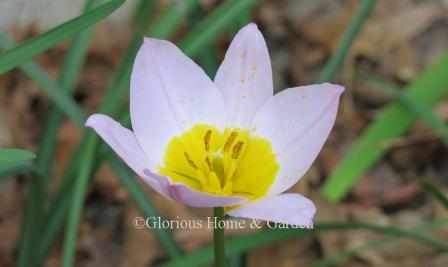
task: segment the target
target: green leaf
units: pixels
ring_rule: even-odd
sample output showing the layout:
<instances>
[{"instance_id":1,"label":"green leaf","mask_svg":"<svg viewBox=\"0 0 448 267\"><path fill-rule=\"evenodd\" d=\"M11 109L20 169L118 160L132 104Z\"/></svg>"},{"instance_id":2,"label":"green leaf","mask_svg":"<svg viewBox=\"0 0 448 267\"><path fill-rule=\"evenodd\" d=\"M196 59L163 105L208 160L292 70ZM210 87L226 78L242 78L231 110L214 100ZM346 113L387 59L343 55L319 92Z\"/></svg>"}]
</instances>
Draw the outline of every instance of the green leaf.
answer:
<instances>
[{"instance_id":1,"label":"green leaf","mask_svg":"<svg viewBox=\"0 0 448 267\"><path fill-rule=\"evenodd\" d=\"M142 212L146 218L151 217L158 217L160 216L156 209L149 198L146 192L144 192L140 185L136 182L135 177L129 170L127 166L125 166L114 156L108 158L108 162L117 175L120 181L126 188L132 198ZM172 235L168 229L160 228L156 228L151 230L153 230L163 244L169 255L173 255L175 259L181 257L181 251L179 247L174 240Z\"/></svg>"},{"instance_id":2,"label":"green leaf","mask_svg":"<svg viewBox=\"0 0 448 267\"><path fill-rule=\"evenodd\" d=\"M64 58L62 69L60 73L59 81L55 82L45 71L40 69L39 66L32 62L25 62L20 66L31 78L35 80L42 89L48 92L54 101L49 110L40 142L36 164L40 176L35 175L28 186L28 191L24 209L23 221L20 238L18 256L18 267L35 266L41 266L43 261L39 259L39 250L35 249L43 238L41 229L50 223L43 220L44 216L46 188L48 181L51 176L50 171L53 160L57 137L63 117L62 111L67 113L67 110L73 112L68 114L77 125L83 125L85 120L83 112L76 104L70 96L74 90L80 73L85 60L88 46L94 27L88 27L77 34L74 38ZM102 0L87 0L84 7L83 12L85 13L102 3ZM75 108L68 109L72 103ZM68 99L65 103L59 99Z\"/></svg>"},{"instance_id":3,"label":"green leaf","mask_svg":"<svg viewBox=\"0 0 448 267\"><path fill-rule=\"evenodd\" d=\"M393 140L406 132L417 118L413 112L409 112L408 107L395 100L393 103L387 106L383 113L370 124L333 172L322 188L323 195L330 201L337 201L341 200L363 173L376 163L389 149L381 144L381 142ZM425 105L432 106L445 94L448 89L448 75L445 74L448 67L448 52L432 65L405 89L405 94L414 99L418 99Z\"/></svg>"},{"instance_id":4,"label":"green leaf","mask_svg":"<svg viewBox=\"0 0 448 267\"><path fill-rule=\"evenodd\" d=\"M335 231L355 229L363 229L398 237L407 238L432 247L442 251L448 251L448 244L425 236L417 232L402 230L398 228L364 223L357 222L347 223L338 223L329 222L325 223L316 223L313 229L270 229L251 234L230 238L226 240L226 255L231 256L246 251L272 244L278 242L304 236L313 235L320 232ZM213 246L209 246L189 254L177 260L171 261L160 265L160 267L180 267L187 266L192 267L205 265L213 261Z\"/></svg>"},{"instance_id":5,"label":"green leaf","mask_svg":"<svg viewBox=\"0 0 448 267\"><path fill-rule=\"evenodd\" d=\"M82 111L76 103L67 93L62 86L57 83L38 65L32 61L27 61L19 65L20 69L24 71L24 73L37 83L49 96L54 102L61 111L77 124L84 124L85 118ZM14 43L5 36L0 34L0 48L4 49L8 49L13 47Z\"/></svg>"},{"instance_id":6,"label":"green leaf","mask_svg":"<svg viewBox=\"0 0 448 267\"><path fill-rule=\"evenodd\" d=\"M36 157L33 153L28 151L11 148L0 148L0 166L6 166L6 165L32 160Z\"/></svg>"},{"instance_id":7,"label":"green leaf","mask_svg":"<svg viewBox=\"0 0 448 267\"><path fill-rule=\"evenodd\" d=\"M104 4L85 14L68 21L42 34L32 38L20 44L16 47L0 54L0 75L19 65L25 61L50 48L67 38L88 27L94 24L111 13L123 4L125 0L112 0L109 2Z\"/></svg>"},{"instance_id":8,"label":"green leaf","mask_svg":"<svg viewBox=\"0 0 448 267\"><path fill-rule=\"evenodd\" d=\"M364 22L372 10L376 0L363 0L358 9L353 20L350 25L345 32L339 45L336 51L332 55L326 64L322 72L317 81L320 83L324 82L328 82L332 80L336 73L338 72L343 61L346 57L349 50L355 38L359 32Z\"/></svg>"},{"instance_id":9,"label":"green leaf","mask_svg":"<svg viewBox=\"0 0 448 267\"><path fill-rule=\"evenodd\" d=\"M72 199L68 213L68 218L64 244L61 267L70 267L74 266L74 260L77 236L83 206L83 202L89 180L92 173L94 162L96 145L99 141L97 137L90 132L87 136L85 147L85 155L79 163L79 169L76 177L76 181L74 185Z\"/></svg>"},{"instance_id":10,"label":"green leaf","mask_svg":"<svg viewBox=\"0 0 448 267\"><path fill-rule=\"evenodd\" d=\"M247 0L243 1L237 0L230 0L221 5L217 8L200 23L195 27L192 30L179 45L183 52L189 56L192 57L196 56L199 52L220 34L220 33L233 24L235 19L244 11L257 4L260 0Z\"/></svg>"},{"instance_id":11,"label":"green leaf","mask_svg":"<svg viewBox=\"0 0 448 267\"><path fill-rule=\"evenodd\" d=\"M185 18L187 14L191 12L199 3L199 0L186 0L181 2L173 2L167 10L161 14L157 21L152 25L148 28L147 35L150 37L162 39L168 39L174 32Z\"/></svg>"},{"instance_id":12,"label":"green leaf","mask_svg":"<svg viewBox=\"0 0 448 267\"><path fill-rule=\"evenodd\" d=\"M74 255L75 251L77 234L80 221L84 196L89 179L93 171L94 165L92 162L96 156L97 146L99 139L93 132L89 132L84 136L85 144L82 152L82 156L78 165L80 171L76 176L72 194L72 199L69 210L63 254L62 267L69 267L73 266ZM131 70L131 66L142 40L143 34L143 27L138 27L122 63L116 72L99 109L103 113L109 114L114 113L119 103L124 97L127 92ZM176 252L170 249L169 253L179 253L170 255L174 257L180 254L180 249Z\"/></svg>"},{"instance_id":13,"label":"green leaf","mask_svg":"<svg viewBox=\"0 0 448 267\"><path fill-rule=\"evenodd\" d=\"M431 110L423 103L409 95L405 94L402 89L394 84L369 74L363 73L356 73L356 79L359 79L372 85L374 85L389 93L399 100L402 104L407 106L411 111L421 119L427 123L436 133L440 133L442 141L448 146L448 128L446 124L440 119L434 115L433 115Z\"/></svg>"},{"instance_id":14,"label":"green leaf","mask_svg":"<svg viewBox=\"0 0 448 267\"><path fill-rule=\"evenodd\" d=\"M418 178L419 181L423 188L428 192L433 195L434 198L438 201L448 210L448 199L446 195L433 183L423 178Z\"/></svg>"},{"instance_id":15,"label":"green leaf","mask_svg":"<svg viewBox=\"0 0 448 267\"><path fill-rule=\"evenodd\" d=\"M309 267L316 267L333 266L342 262L348 258L358 255L363 252L373 249L381 247L392 242L400 240L403 237L399 236L389 236L387 237L377 238L371 241L369 241L359 246L346 250L336 253L326 258L319 260L313 262ZM448 223L448 219L441 219L426 223L412 229L412 232L417 233L417 234L427 230L432 229L439 227L444 226Z\"/></svg>"},{"instance_id":16,"label":"green leaf","mask_svg":"<svg viewBox=\"0 0 448 267\"><path fill-rule=\"evenodd\" d=\"M0 166L0 180L7 177L16 175L25 172L34 171L35 169L34 165L30 162L26 161L25 162L21 162L12 164L9 164L4 166Z\"/></svg>"},{"instance_id":17,"label":"green leaf","mask_svg":"<svg viewBox=\"0 0 448 267\"><path fill-rule=\"evenodd\" d=\"M200 65L209 77L213 80L214 75L218 69L219 65L217 54L215 50L214 42L211 42L203 48L199 53L198 57L200 61ZM195 26L206 17L206 13L202 10L201 6L197 6L190 14L190 19L191 23Z\"/></svg>"}]
</instances>

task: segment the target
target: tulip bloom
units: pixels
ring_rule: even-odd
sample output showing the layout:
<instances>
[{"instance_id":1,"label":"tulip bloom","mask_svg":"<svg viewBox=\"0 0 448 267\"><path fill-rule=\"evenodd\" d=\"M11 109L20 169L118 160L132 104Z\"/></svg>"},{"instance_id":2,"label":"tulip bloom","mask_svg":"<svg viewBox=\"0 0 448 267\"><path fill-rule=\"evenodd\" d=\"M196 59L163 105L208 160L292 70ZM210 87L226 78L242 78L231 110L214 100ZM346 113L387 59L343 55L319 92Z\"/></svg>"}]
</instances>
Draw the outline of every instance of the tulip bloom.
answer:
<instances>
[{"instance_id":1,"label":"tulip bloom","mask_svg":"<svg viewBox=\"0 0 448 267\"><path fill-rule=\"evenodd\" d=\"M153 189L164 196L195 207L224 207L228 215L310 227L316 210L312 201L297 193L282 193L291 187L303 176L317 156L329 134L337 113L339 98L344 88L338 85L322 84L291 88L274 95L271 64L265 40L255 24L251 23L239 31L232 42L216 75L212 82L201 68L185 55L171 42L149 38L145 39L136 57L132 72L130 88L130 110L133 131L128 130L109 117L99 114L92 115L86 122L86 126L93 128L132 169Z\"/></svg>"}]
</instances>

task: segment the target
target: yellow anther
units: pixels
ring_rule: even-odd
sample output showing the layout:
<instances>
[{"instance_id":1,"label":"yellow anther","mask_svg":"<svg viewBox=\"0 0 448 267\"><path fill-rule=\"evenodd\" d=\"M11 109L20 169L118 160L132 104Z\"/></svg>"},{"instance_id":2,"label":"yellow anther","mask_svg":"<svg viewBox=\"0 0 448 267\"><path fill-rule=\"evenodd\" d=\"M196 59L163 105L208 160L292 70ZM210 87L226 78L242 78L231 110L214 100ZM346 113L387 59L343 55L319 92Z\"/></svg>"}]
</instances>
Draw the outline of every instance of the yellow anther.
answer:
<instances>
[{"instance_id":1,"label":"yellow anther","mask_svg":"<svg viewBox=\"0 0 448 267\"><path fill-rule=\"evenodd\" d=\"M233 131L228 138L224 146L224 152L228 152L234 141L237 136L237 132Z\"/></svg>"},{"instance_id":2,"label":"yellow anther","mask_svg":"<svg viewBox=\"0 0 448 267\"><path fill-rule=\"evenodd\" d=\"M236 168L235 171L233 173L231 178L232 180L235 179L235 178L237 175L238 174Z\"/></svg>"},{"instance_id":3,"label":"yellow anther","mask_svg":"<svg viewBox=\"0 0 448 267\"><path fill-rule=\"evenodd\" d=\"M174 136L165 149L163 167L159 167L159 174L170 178L173 183L181 183L193 189L201 192L223 196L245 196L251 201L265 196L276 177L279 167L276 158L269 141L253 134L254 129L227 128L219 129L213 126L204 124L198 124L181 134ZM251 97L252 91L246 92L246 97ZM184 104L189 101L186 97ZM258 180L257 177L264 177Z\"/></svg>"},{"instance_id":4,"label":"yellow anther","mask_svg":"<svg viewBox=\"0 0 448 267\"><path fill-rule=\"evenodd\" d=\"M206 151L210 151L210 140L212 131L210 130L208 130L205 135L204 137L204 141L205 149Z\"/></svg>"},{"instance_id":5,"label":"yellow anther","mask_svg":"<svg viewBox=\"0 0 448 267\"><path fill-rule=\"evenodd\" d=\"M187 161L190 166L196 169L198 169L197 165L194 163L194 162L185 151L184 154L184 155Z\"/></svg>"},{"instance_id":6,"label":"yellow anther","mask_svg":"<svg viewBox=\"0 0 448 267\"><path fill-rule=\"evenodd\" d=\"M210 159L208 156L205 158L205 161L208 167L211 172L213 171L213 167Z\"/></svg>"},{"instance_id":7,"label":"yellow anther","mask_svg":"<svg viewBox=\"0 0 448 267\"><path fill-rule=\"evenodd\" d=\"M240 142L237 142L233 148L232 154L232 158L235 159L237 159L238 158L241 151L241 149L244 143L242 141L238 141Z\"/></svg>"}]
</instances>

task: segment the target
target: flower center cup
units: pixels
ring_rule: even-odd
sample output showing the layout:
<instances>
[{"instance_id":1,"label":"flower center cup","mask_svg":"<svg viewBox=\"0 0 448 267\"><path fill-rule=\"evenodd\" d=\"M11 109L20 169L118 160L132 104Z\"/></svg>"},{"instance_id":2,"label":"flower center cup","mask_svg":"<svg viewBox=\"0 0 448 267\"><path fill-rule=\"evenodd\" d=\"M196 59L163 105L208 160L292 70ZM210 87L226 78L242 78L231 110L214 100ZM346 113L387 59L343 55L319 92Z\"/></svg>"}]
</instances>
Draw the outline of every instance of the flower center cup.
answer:
<instances>
[{"instance_id":1,"label":"flower center cup","mask_svg":"<svg viewBox=\"0 0 448 267\"><path fill-rule=\"evenodd\" d=\"M253 200L264 196L273 183L279 167L269 141L260 137L252 137L249 131L237 128L221 131L210 125L200 124L194 126L182 134L171 139L166 149L164 159L164 167L159 167L160 174L171 178L174 183L181 182L197 190L218 195L233 196L243 196Z\"/></svg>"}]
</instances>

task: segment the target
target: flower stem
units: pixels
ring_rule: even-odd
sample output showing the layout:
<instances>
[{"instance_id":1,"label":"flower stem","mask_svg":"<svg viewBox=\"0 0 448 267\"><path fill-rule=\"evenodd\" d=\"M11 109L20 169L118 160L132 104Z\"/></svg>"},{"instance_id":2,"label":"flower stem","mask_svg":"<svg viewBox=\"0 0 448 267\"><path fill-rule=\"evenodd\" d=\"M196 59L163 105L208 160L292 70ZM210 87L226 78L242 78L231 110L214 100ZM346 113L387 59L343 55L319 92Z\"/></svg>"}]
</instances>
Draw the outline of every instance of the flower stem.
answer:
<instances>
[{"instance_id":1,"label":"flower stem","mask_svg":"<svg viewBox=\"0 0 448 267\"><path fill-rule=\"evenodd\" d=\"M225 246L224 227L220 227L221 223L220 222L224 220L224 209L221 207L215 207L213 212L216 219L216 224L214 227L214 246L215 262L215 266L218 267L226 267Z\"/></svg>"}]
</instances>

